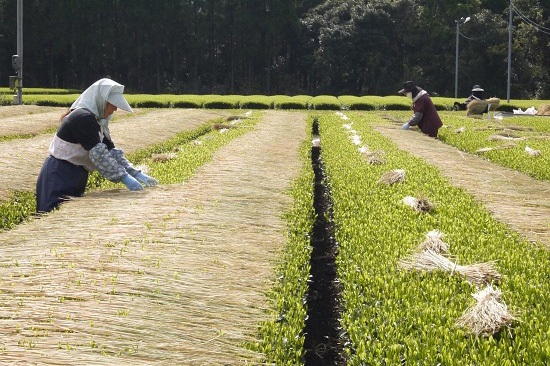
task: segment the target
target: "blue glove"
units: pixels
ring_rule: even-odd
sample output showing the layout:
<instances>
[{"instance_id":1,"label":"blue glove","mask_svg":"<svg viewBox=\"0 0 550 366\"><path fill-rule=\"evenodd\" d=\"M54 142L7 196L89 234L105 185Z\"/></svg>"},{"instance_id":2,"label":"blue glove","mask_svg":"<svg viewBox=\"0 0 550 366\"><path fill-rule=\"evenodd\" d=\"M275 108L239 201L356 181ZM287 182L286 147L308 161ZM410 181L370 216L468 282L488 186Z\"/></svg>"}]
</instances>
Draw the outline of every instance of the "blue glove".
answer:
<instances>
[{"instance_id":1,"label":"blue glove","mask_svg":"<svg viewBox=\"0 0 550 366\"><path fill-rule=\"evenodd\" d=\"M127 173L122 176L121 181L129 190L134 191L143 190L143 186L138 181L128 174Z\"/></svg>"},{"instance_id":2,"label":"blue glove","mask_svg":"<svg viewBox=\"0 0 550 366\"><path fill-rule=\"evenodd\" d=\"M136 174L134 178L148 187L155 186L158 184L158 181L154 178L146 175L140 172Z\"/></svg>"},{"instance_id":3,"label":"blue glove","mask_svg":"<svg viewBox=\"0 0 550 366\"><path fill-rule=\"evenodd\" d=\"M402 125L402 129L405 130L409 129L410 125L408 121L407 123L406 123Z\"/></svg>"}]
</instances>

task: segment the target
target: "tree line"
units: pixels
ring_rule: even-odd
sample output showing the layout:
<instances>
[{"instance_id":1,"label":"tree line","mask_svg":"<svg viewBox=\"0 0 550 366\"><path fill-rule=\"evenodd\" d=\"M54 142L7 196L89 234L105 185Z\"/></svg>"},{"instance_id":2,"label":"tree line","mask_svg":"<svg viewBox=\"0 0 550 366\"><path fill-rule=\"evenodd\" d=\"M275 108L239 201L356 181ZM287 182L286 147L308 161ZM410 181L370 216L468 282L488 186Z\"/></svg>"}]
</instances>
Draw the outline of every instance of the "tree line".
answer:
<instances>
[{"instance_id":1,"label":"tree line","mask_svg":"<svg viewBox=\"0 0 550 366\"><path fill-rule=\"evenodd\" d=\"M454 96L457 20L470 16L470 22L459 24L459 65L458 90L459 98L467 96L472 86L477 83L486 89L486 96L507 97L509 8L513 9L512 30L511 97L515 99L550 99L550 2L545 0L438 0L179 0L24 0L24 87L84 88L100 77L108 76L126 85L128 91L144 93L209 94L368 95L394 95L404 80L412 79L432 93L442 96ZM0 0L0 85L7 85L9 76L14 74L10 56L17 53L17 0Z\"/></svg>"}]
</instances>

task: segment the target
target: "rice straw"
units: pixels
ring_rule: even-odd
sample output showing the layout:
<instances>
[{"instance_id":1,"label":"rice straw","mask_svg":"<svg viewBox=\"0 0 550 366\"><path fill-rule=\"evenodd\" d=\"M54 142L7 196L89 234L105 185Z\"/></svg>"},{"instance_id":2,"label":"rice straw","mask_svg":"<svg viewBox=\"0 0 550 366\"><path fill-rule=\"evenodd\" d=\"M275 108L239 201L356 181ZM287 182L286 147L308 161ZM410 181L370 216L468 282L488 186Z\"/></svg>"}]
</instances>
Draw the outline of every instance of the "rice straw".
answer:
<instances>
[{"instance_id":1,"label":"rice straw","mask_svg":"<svg viewBox=\"0 0 550 366\"><path fill-rule=\"evenodd\" d=\"M434 207L433 203L427 198L425 197L417 197L407 196L403 199L403 203L408 206L412 207L415 211L420 212L427 212L431 211Z\"/></svg>"},{"instance_id":2,"label":"rice straw","mask_svg":"<svg viewBox=\"0 0 550 366\"><path fill-rule=\"evenodd\" d=\"M450 275L457 273L473 284L487 284L493 281L498 281L502 278L494 266L495 261L474 264L470 265L459 265L447 257L431 249L426 249L419 253L415 253L406 258L399 261L399 266L406 270L420 272L428 272L440 270L445 272L449 272Z\"/></svg>"},{"instance_id":3,"label":"rice straw","mask_svg":"<svg viewBox=\"0 0 550 366\"><path fill-rule=\"evenodd\" d=\"M502 294L500 290L489 285L482 290L471 295L477 300L476 304L466 310L456 323L459 327L468 329L472 333L478 336L485 336L487 337L499 332L505 326L509 327L514 320L518 319L509 312L507 306L502 300Z\"/></svg>"},{"instance_id":4,"label":"rice straw","mask_svg":"<svg viewBox=\"0 0 550 366\"><path fill-rule=\"evenodd\" d=\"M425 239L419 246L419 251L427 250L431 250L437 253L444 253L448 252L448 244L442 241L443 234L439 230L435 229L430 231L425 235Z\"/></svg>"}]
</instances>

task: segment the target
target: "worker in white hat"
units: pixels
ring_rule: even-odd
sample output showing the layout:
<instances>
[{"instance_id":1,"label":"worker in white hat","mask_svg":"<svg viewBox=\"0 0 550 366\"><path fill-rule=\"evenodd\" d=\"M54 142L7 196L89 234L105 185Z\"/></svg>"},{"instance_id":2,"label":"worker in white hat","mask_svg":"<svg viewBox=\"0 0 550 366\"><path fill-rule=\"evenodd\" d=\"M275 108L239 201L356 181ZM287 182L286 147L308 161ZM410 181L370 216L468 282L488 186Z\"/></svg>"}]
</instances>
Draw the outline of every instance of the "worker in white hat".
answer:
<instances>
[{"instance_id":1,"label":"worker in white hat","mask_svg":"<svg viewBox=\"0 0 550 366\"><path fill-rule=\"evenodd\" d=\"M475 84L472 88L470 96L469 96L464 103L455 102L453 108L455 110L466 110L469 103L474 100L483 100L483 94L484 90L480 86L480 85Z\"/></svg>"},{"instance_id":2,"label":"worker in white hat","mask_svg":"<svg viewBox=\"0 0 550 366\"><path fill-rule=\"evenodd\" d=\"M130 112L134 111L123 96L124 86L110 79L104 78L99 80L86 89L72 105L66 115L64 115L49 148L50 155L46 158L38 178L36 188L37 212L49 212L57 208L69 196L82 196L85 190L89 173L96 170L107 179L113 182L121 182L131 191L143 190L143 186L154 186L158 184L157 180L148 176L135 168L125 157L121 149L116 148L110 136L108 124L117 108Z\"/></svg>"}]
</instances>

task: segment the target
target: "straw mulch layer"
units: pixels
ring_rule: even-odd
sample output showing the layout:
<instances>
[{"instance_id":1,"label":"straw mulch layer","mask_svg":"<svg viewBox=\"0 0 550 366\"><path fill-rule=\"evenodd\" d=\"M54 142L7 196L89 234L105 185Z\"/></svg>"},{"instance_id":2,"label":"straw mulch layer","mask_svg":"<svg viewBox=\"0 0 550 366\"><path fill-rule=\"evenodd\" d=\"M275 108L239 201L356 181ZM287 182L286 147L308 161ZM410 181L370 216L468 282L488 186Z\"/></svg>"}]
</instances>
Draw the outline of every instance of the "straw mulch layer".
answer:
<instances>
[{"instance_id":1,"label":"straw mulch layer","mask_svg":"<svg viewBox=\"0 0 550 366\"><path fill-rule=\"evenodd\" d=\"M113 121L110 126L111 134L116 146L123 149L127 153L142 149L153 144L159 143L181 132L192 130L209 120L224 116L230 113L225 111L203 110L171 109L169 110L156 110L140 111L133 114L116 112ZM26 139L19 139L0 142L0 200L7 198L10 190L34 191L37 177L44 161L48 154L48 148L53 135L49 133ZM60 114L60 108L53 108L54 112L50 112L46 114L52 118L57 126ZM9 119L4 119L2 114L0 118L0 125L9 123ZM25 118L30 119L35 118L33 114L29 114ZM40 114L36 117L44 118L45 114Z\"/></svg>"},{"instance_id":2,"label":"straw mulch layer","mask_svg":"<svg viewBox=\"0 0 550 366\"><path fill-rule=\"evenodd\" d=\"M62 108L42 107L29 105L15 106L0 106L0 137L14 135L34 134L43 133L43 131L50 128L54 128L58 125L60 116L66 111L66 108Z\"/></svg>"},{"instance_id":3,"label":"straw mulch layer","mask_svg":"<svg viewBox=\"0 0 550 366\"><path fill-rule=\"evenodd\" d=\"M256 129L228 144L215 155L213 162L200 169L193 178L183 184L156 187L137 192L122 190L91 193L85 197L65 203L60 210L1 234L0 298L1 358L6 364L121 365L229 365L244 364L244 359L258 360L259 356L245 350L241 343L253 338L265 316L266 300L263 293L270 287L275 256L284 243L286 228L280 217L291 198L284 193L300 169L299 146L306 137L305 115L286 112L268 112Z\"/></svg>"},{"instance_id":4,"label":"straw mulch layer","mask_svg":"<svg viewBox=\"0 0 550 366\"><path fill-rule=\"evenodd\" d=\"M453 147L415 131L404 131L394 126L377 126L376 130L394 141L398 147L411 153L440 168L443 175L450 179L453 185L463 188L472 194L487 207L498 220L507 224L513 229L524 235L528 240L538 241L550 248L550 183L537 180L513 170L496 165L474 155L463 152Z\"/></svg>"}]
</instances>

